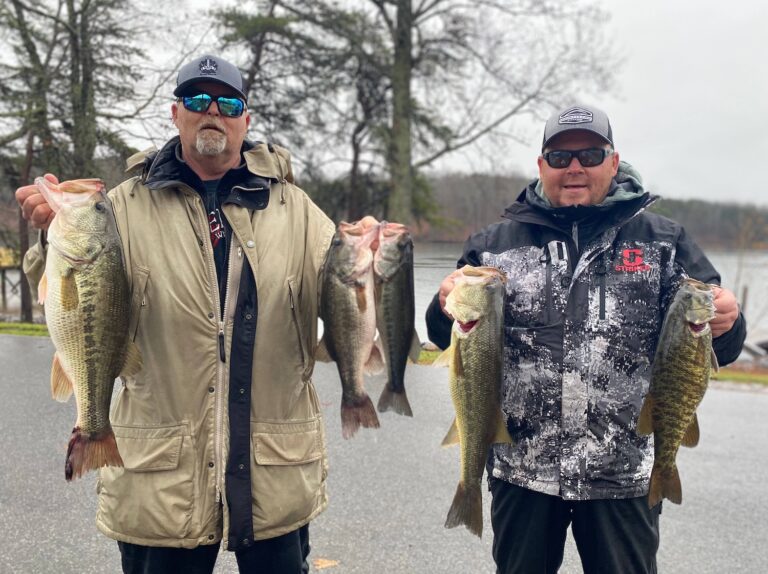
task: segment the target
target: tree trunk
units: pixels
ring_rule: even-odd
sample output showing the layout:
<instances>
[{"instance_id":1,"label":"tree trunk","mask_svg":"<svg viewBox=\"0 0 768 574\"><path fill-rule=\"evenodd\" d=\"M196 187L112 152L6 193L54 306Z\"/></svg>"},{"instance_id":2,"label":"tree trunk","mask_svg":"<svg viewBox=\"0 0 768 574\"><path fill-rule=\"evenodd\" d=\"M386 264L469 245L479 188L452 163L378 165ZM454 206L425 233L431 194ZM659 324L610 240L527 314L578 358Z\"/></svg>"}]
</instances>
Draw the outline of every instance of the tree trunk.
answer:
<instances>
[{"instance_id":1,"label":"tree trunk","mask_svg":"<svg viewBox=\"0 0 768 574\"><path fill-rule=\"evenodd\" d=\"M412 222L413 188L413 174L411 154L411 76L413 67L412 40L413 13L411 0L397 0L397 18L395 30L394 59L392 74L393 113L389 160L389 168L391 184L386 213L386 218L392 221L408 224Z\"/></svg>"},{"instance_id":2,"label":"tree trunk","mask_svg":"<svg viewBox=\"0 0 768 574\"><path fill-rule=\"evenodd\" d=\"M349 178L349 185L348 206L347 213L348 221L355 221L361 219L365 214L367 208L368 200L366 192L360 173L360 165L361 145L359 139L363 126L359 123L352 135L351 142L353 152Z\"/></svg>"},{"instance_id":3,"label":"tree trunk","mask_svg":"<svg viewBox=\"0 0 768 574\"><path fill-rule=\"evenodd\" d=\"M70 95L72 108L73 142L73 169L72 176L76 178L96 177L93 160L96 146L96 124L93 81L94 68L90 24L90 3L83 3L80 10L76 10L74 0L67 0L70 40Z\"/></svg>"},{"instance_id":4,"label":"tree trunk","mask_svg":"<svg viewBox=\"0 0 768 574\"><path fill-rule=\"evenodd\" d=\"M21 296L21 309L20 320L23 322L32 322L33 318L31 294L28 282L24 276L22 269L19 284ZM30 131L27 138L25 160L20 177L20 185L22 186L30 184L30 176L34 155L33 151L34 133ZM29 234L27 221L22 216L20 207L19 210L19 241L20 267L24 256L29 248Z\"/></svg>"}]
</instances>

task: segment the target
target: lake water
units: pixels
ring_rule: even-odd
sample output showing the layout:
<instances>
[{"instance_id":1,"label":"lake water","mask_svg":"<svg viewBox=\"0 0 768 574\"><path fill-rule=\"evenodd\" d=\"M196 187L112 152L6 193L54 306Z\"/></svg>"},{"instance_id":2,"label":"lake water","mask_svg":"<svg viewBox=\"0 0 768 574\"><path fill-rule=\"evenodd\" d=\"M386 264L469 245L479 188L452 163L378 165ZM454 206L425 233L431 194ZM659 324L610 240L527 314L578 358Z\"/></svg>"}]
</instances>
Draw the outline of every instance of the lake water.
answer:
<instances>
[{"instance_id":1,"label":"lake water","mask_svg":"<svg viewBox=\"0 0 768 574\"><path fill-rule=\"evenodd\" d=\"M724 286L734 291L740 301L744 301L746 287L746 300L745 311L749 328L749 341L759 341L768 339L768 252L748 251L740 253L712 251L707 254L722 276ZM424 316L427 308L444 277L454 269L456 262L462 251L462 243L417 243L414 248L415 273L416 329L421 341L427 341L427 334ZM18 274L9 271L7 278L6 292L8 297L9 315L17 314L19 299L17 292L12 292L10 283L17 284Z\"/></svg>"}]
</instances>

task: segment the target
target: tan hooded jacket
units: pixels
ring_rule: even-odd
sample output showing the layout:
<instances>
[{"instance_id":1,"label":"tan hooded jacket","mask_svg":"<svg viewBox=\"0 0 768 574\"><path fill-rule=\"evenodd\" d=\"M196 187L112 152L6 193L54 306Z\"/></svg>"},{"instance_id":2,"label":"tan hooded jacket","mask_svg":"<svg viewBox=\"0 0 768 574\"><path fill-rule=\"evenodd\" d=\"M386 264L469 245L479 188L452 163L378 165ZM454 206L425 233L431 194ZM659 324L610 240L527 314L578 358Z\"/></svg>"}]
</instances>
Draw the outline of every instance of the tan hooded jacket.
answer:
<instances>
[{"instance_id":1,"label":"tan hooded jacket","mask_svg":"<svg viewBox=\"0 0 768 574\"><path fill-rule=\"evenodd\" d=\"M228 511L224 474L229 448L229 362L221 360L219 342L222 332L228 357L242 265L249 264L255 276L258 308L252 370L250 424L251 446L250 471L254 539L271 538L298 529L326 507L327 454L320 407L311 378L314 364L312 350L316 340L320 269L335 229L331 220L294 184L287 151L261 143L243 154L250 172L274 180L266 208L252 211L238 205L224 204L223 211L232 228L227 299L222 320L207 215L198 192L183 184L149 190L139 176L128 180L110 192L122 243L132 293L130 334L142 353L144 368L137 376L122 380L110 416L125 468L103 467L98 482L97 526L107 537L141 545L189 548L228 540ZM40 250L33 250L24 266L31 276L40 268Z\"/></svg>"}]
</instances>

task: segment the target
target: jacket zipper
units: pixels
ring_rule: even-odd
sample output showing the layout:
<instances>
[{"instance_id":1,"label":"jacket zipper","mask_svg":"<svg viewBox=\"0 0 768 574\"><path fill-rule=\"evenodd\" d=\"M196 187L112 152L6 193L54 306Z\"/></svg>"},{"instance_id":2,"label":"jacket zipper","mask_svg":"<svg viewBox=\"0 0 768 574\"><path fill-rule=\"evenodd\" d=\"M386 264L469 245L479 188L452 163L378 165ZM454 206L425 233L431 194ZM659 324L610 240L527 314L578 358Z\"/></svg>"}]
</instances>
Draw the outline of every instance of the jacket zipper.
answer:
<instances>
[{"instance_id":1,"label":"jacket zipper","mask_svg":"<svg viewBox=\"0 0 768 574\"><path fill-rule=\"evenodd\" d=\"M217 338L220 361L217 365L216 383L218 387L215 393L214 420L214 467L216 491L216 504L220 503L222 499L223 468L223 402L222 395L224 376L225 346L225 321L219 316ZM213 314L219 315L221 307L217 276L211 242L203 240L201 244L207 264L211 285L216 286L212 291ZM203 209L202 200L198 194L194 197L198 210L198 216ZM206 225L205 218L200 218L200 225L204 232L200 237L205 237ZM225 318L228 302L225 298L225 312L223 316Z\"/></svg>"},{"instance_id":2,"label":"jacket zipper","mask_svg":"<svg viewBox=\"0 0 768 574\"><path fill-rule=\"evenodd\" d=\"M540 262L545 264L545 303L546 307L545 312L545 323L551 323L553 314L552 291L552 272L551 255L549 249L549 245L545 245L544 252L540 257Z\"/></svg>"},{"instance_id":3,"label":"jacket zipper","mask_svg":"<svg viewBox=\"0 0 768 574\"><path fill-rule=\"evenodd\" d=\"M599 319L604 320L606 315L605 310L606 288L606 278L607 268L605 262L604 254L602 254L595 272L598 276L599 294Z\"/></svg>"},{"instance_id":4,"label":"jacket zipper","mask_svg":"<svg viewBox=\"0 0 768 574\"><path fill-rule=\"evenodd\" d=\"M577 254L579 253L579 249L578 228L578 223L574 222L572 225L572 238L575 245Z\"/></svg>"},{"instance_id":5,"label":"jacket zipper","mask_svg":"<svg viewBox=\"0 0 768 574\"><path fill-rule=\"evenodd\" d=\"M299 326L297 313L295 307L294 295L293 290L293 285L289 280L289 292L290 306L292 311L292 315L295 329L299 340L299 347L301 355L302 364L305 369L306 367L306 359L304 349L304 345L303 341L302 332Z\"/></svg>"}]
</instances>

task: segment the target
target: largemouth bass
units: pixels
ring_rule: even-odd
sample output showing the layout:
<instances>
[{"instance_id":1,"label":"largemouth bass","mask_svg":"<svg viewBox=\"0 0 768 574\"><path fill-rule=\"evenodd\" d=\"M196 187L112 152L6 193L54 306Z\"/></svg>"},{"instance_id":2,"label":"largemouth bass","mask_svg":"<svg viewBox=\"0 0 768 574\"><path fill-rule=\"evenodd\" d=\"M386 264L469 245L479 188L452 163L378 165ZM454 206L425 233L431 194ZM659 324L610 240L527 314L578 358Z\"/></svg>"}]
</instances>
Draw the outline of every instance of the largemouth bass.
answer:
<instances>
[{"instance_id":1,"label":"largemouth bass","mask_svg":"<svg viewBox=\"0 0 768 574\"><path fill-rule=\"evenodd\" d=\"M335 360L342 384L341 412L342 434L345 439L353 437L360 427L369 428L379 428L379 422L375 409L364 385L364 373L371 374L383 370L383 361L379 346L375 343L376 321L374 294L373 255L371 245L378 237L378 224L366 230L362 225L343 222L338 225L324 266L320 310L324 331L315 355L318 360Z\"/></svg>"},{"instance_id":2,"label":"largemouth bass","mask_svg":"<svg viewBox=\"0 0 768 574\"><path fill-rule=\"evenodd\" d=\"M481 481L490 446L494 443L512 443L500 405L500 391L503 355L504 274L495 268L466 266L461 269L462 275L455 279L455 286L446 299L446 309L454 318L450 347L436 360L435 365L448 365L450 369L449 385L456 416L442 446L460 443L460 480L444 527L451 528L463 524L477 536L481 536L483 527Z\"/></svg>"},{"instance_id":3,"label":"largemouth bass","mask_svg":"<svg viewBox=\"0 0 768 574\"><path fill-rule=\"evenodd\" d=\"M377 405L379 412L392 411L402 415L414 416L405 391L404 376L408 357L414 362L418 361L421 348L415 329L415 305L413 259L413 242L406 226L397 223L381 222L379 231L378 246L374 256L374 265L377 326L385 358L388 380L381 394Z\"/></svg>"},{"instance_id":4,"label":"largemouth bass","mask_svg":"<svg viewBox=\"0 0 768 574\"><path fill-rule=\"evenodd\" d=\"M678 290L664 320L652 368L650 387L639 414L637 433L643 435L654 434L654 463L650 480L648 504L652 508L665 497L675 504L682 503L682 490L675 456L680 446L694 447L699 442L699 431L696 410L705 395L712 367L717 369L717 362L712 349L712 334L708 322L715 317L714 294L710 286L688 278Z\"/></svg>"},{"instance_id":5,"label":"largemouth bass","mask_svg":"<svg viewBox=\"0 0 768 574\"><path fill-rule=\"evenodd\" d=\"M48 231L48 248L45 271L38 290L40 303L44 304L47 325L55 349L51 377L52 396L57 400L65 402L74 391L77 408L77 420L69 441L65 465L65 478L69 481L102 466L123 466L109 418L109 411L114 382L120 374L131 375L141 370L141 355L128 338L129 289L124 268L120 241L110 203L100 180L76 180L55 185L39 177L35 183L56 213Z\"/></svg>"}]
</instances>

